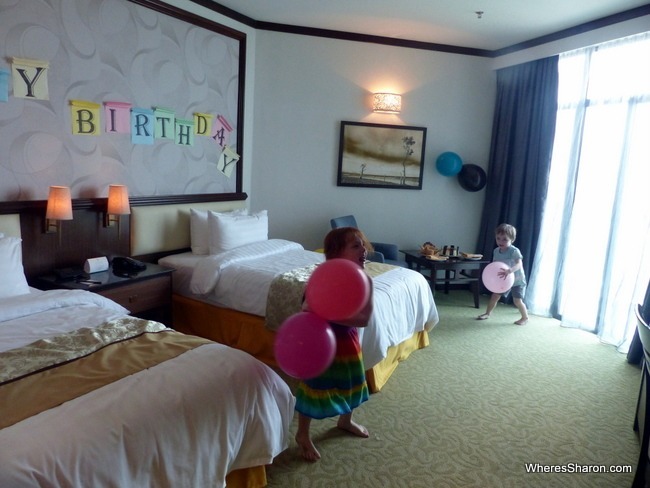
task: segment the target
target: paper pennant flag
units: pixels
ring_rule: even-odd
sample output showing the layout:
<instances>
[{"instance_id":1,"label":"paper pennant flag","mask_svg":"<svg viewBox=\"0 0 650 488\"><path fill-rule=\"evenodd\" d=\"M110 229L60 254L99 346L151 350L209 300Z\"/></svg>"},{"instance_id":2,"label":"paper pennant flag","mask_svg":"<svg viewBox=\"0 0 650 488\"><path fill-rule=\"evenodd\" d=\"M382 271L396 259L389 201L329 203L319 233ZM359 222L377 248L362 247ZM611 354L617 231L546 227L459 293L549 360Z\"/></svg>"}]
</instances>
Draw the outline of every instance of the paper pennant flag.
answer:
<instances>
[{"instance_id":1,"label":"paper pennant flag","mask_svg":"<svg viewBox=\"0 0 650 488\"><path fill-rule=\"evenodd\" d=\"M229 178L232 172L236 165L237 161L239 161L240 157L233 149L228 146L226 146L221 154L216 168Z\"/></svg>"},{"instance_id":2,"label":"paper pennant flag","mask_svg":"<svg viewBox=\"0 0 650 488\"><path fill-rule=\"evenodd\" d=\"M8 84L10 72L4 69L0 69L0 101L4 102L8 102L9 85Z\"/></svg>"},{"instance_id":3,"label":"paper pennant flag","mask_svg":"<svg viewBox=\"0 0 650 488\"><path fill-rule=\"evenodd\" d=\"M154 142L154 111L150 109L138 108L132 108L131 113L131 140L133 144L137 144L152 145Z\"/></svg>"},{"instance_id":4,"label":"paper pennant flag","mask_svg":"<svg viewBox=\"0 0 650 488\"><path fill-rule=\"evenodd\" d=\"M154 108L155 124L155 135L156 139L164 139L175 140L175 112L170 109L160 107Z\"/></svg>"},{"instance_id":5,"label":"paper pennant flag","mask_svg":"<svg viewBox=\"0 0 650 488\"><path fill-rule=\"evenodd\" d=\"M221 147L225 148L228 143L230 134L233 130L231 126L226 119L222 115L218 115L214 124L213 125L212 137Z\"/></svg>"},{"instance_id":6,"label":"paper pennant flag","mask_svg":"<svg viewBox=\"0 0 650 488\"><path fill-rule=\"evenodd\" d=\"M49 64L47 61L23 59L21 58L12 58L13 86L13 93L15 97L22 98L30 98L44 100L49 100L49 95L47 75L47 71Z\"/></svg>"},{"instance_id":7,"label":"paper pennant flag","mask_svg":"<svg viewBox=\"0 0 650 488\"><path fill-rule=\"evenodd\" d=\"M188 146L194 146L194 121L190 120L178 119L177 117L176 121L175 134L176 134L175 141L177 145Z\"/></svg>"},{"instance_id":8,"label":"paper pennant flag","mask_svg":"<svg viewBox=\"0 0 650 488\"><path fill-rule=\"evenodd\" d=\"M124 102L104 102L105 130L108 133L120 133L129 134L131 127L131 116L130 112L132 104Z\"/></svg>"},{"instance_id":9,"label":"paper pennant flag","mask_svg":"<svg viewBox=\"0 0 650 488\"><path fill-rule=\"evenodd\" d=\"M194 132L196 135L207 136L211 135L213 115L209 114L199 113L194 113Z\"/></svg>"},{"instance_id":10,"label":"paper pennant flag","mask_svg":"<svg viewBox=\"0 0 650 488\"><path fill-rule=\"evenodd\" d=\"M77 135L100 135L100 104L87 101L77 100L70 100L71 112L71 124L72 134Z\"/></svg>"}]
</instances>

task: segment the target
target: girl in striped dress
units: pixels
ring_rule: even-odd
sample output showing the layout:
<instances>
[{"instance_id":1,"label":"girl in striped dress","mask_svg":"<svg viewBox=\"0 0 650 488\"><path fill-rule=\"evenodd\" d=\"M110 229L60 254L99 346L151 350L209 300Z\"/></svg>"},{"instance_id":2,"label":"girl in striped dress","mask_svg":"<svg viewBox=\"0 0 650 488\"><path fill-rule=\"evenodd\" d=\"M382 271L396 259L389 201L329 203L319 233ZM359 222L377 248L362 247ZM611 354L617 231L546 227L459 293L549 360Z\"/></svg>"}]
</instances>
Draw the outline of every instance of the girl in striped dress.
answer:
<instances>
[{"instance_id":1,"label":"girl in striped dress","mask_svg":"<svg viewBox=\"0 0 650 488\"><path fill-rule=\"evenodd\" d=\"M312 462L320 459L320 454L312 442L309 431L312 419L320 419L339 416L337 427L357 436L367 438L369 434L366 428L352 420L352 411L369 398L357 327L366 327L372 312L372 280L368 278L371 289L370 297L365 307L355 317L336 323L330 323L336 338L336 354L332 365L318 377L300 382L296 391L296 409L298 413L298 429L295 438L303 458ZM333 229L325 238L324 247L326 259L341 258L350 260L364 268L367 254L372 248L364 234L358 229L351 227Z\"/></svg>"}]
</instances>

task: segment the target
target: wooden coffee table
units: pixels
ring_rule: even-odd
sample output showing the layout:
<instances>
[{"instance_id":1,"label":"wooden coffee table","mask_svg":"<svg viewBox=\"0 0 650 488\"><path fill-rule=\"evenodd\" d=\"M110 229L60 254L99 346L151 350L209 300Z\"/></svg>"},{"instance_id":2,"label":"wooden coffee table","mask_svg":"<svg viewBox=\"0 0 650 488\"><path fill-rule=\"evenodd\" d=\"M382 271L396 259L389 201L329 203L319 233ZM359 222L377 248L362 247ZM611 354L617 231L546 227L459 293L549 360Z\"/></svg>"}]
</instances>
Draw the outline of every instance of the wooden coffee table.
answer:
<instances>
[{"instance_id":1,"label":"wooden coffee table","mask_svg":"<svg viewBox=\"0 0 650 488\"><path fill-rule=\"evenodd\" d=\"M479 301L480 289L479 282L483 268L491 262L486 260L473 260L461 258L451 258L445 261L441 261L431 260L422 255L419 250L409 250L405 251L401 251L405 256L405 260L409 268L421 272L429 282L434 295L438 283L444 284L444 293L449 294L449 284L467 284L473 293L475 308L479 308ZM429 270L429 274L422 273L423 270ZM444 275L439 276L439 272L444 272Z\"/></svg>"}]
</instances>

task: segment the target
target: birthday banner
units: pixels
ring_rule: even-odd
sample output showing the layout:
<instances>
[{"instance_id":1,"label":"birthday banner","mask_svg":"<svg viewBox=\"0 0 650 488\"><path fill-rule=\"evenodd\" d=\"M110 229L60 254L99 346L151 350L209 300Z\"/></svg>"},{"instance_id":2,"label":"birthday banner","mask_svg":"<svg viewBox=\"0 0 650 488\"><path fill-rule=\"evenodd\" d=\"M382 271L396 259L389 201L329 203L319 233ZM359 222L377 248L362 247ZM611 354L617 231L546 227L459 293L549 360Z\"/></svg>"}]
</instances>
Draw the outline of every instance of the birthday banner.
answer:
<instances>
[{"instance_id":1,"label":"birthday banner","mask_svg":"<svg viewBox=\"0 0 650 488\"><path fill-rule=\"evenodd\" d=\"M70 100L71 122L71 134L82 136L100 136L103 132L107 134L130 134L132 144L152 145L158 139L173 140L177 146L194 146L196 136L211 137L223 150L228 148L228 155L222 154L219 163L220 170L225 174L230 175L232 166L240 157L228 146L229 136L234 130L226 118L220 115L196 112L191 119L178 118L173 110L160 107L150 108L134 107L131 103L119 101L106 101L101 104L86 100ZM49 63L45 61L13 57L11 71L14 97L44 100L49 100L48 77ZM0 68L0 101L8 101L10 72Z\"/></svg>"}]
</instances>

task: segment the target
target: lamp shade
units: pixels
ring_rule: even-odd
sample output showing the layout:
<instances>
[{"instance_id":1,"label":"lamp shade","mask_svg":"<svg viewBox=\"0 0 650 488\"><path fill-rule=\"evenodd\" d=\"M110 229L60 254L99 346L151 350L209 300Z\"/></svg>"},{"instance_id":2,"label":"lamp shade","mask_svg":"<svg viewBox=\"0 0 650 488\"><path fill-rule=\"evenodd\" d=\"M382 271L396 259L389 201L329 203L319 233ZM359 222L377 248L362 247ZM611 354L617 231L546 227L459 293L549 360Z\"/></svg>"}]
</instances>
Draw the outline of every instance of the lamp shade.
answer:
<instances>
[{"instance_id":1,"label":"lamp shade","mask_svg":"<svg viewBox=\"0 0 650 488\"><path fill-rule=\"evenodd\" d=\"M373 111L381 113L401 113L401 95L397 94L389 93L375 93L373 96Z\"/></svg>"},{"instance_id":2,"label":"lamp shade","mask_svg":"<svg viewBox=\"0 0 650 488\"><path fill-rule=\"evenodd\" d=\"M46 212L46 218L52 220L72 220L73 218L70 188L62 186L50 186Z\"/></svg>"},{"instance_id":3,"label":"lamp shade","mask_svg":"<svg viewBox=\"0 0 650 488\"><path fill-rule=\"evenodd\" d=\"M107 214L112 215L121 215L130 214L130 208L128 190L125 185L109 185L107 209Z\"/></svg>"}]
</instances>

